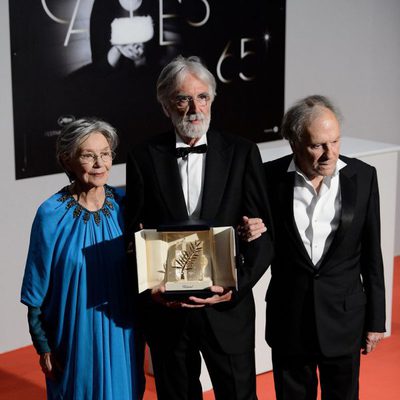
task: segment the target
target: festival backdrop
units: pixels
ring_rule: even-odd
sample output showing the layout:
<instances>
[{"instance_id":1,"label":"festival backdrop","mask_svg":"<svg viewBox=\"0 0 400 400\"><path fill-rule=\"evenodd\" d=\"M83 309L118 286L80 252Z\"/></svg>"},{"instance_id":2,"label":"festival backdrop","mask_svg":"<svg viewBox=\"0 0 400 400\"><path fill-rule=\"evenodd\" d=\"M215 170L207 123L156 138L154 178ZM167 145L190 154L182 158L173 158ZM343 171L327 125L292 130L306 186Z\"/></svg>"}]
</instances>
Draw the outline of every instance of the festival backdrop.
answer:
<instances>
[{"instance_id":1,"label":"festival backdrop","mask_svg":"<svg viewBox=\"0 0 400 400\"><path fill-rule=\"evenodd\" d=\"M277 140L284 106L285 4L285 0L37 0L9 0L10 19L16 179L55 173L61 171L55 160L55 141L63 125L82 116L96 116L109 122L117 128L121 141L117 154L116 163L125 162L126 149L151 135L170 129L170 124L156 100L156 79L162 68L177 55L198 55L217 78L217 95L213 104L211 127L241 135L257 142Z\"/></svg>"}]
</instances>

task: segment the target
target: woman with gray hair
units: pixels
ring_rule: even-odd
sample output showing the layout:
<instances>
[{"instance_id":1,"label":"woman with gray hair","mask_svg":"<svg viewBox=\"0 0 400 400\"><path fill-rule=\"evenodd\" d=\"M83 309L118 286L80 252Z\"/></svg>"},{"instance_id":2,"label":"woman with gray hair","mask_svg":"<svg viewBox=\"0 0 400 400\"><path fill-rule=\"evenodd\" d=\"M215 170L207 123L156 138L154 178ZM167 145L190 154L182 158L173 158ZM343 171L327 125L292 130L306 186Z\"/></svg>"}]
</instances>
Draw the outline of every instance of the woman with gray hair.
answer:
<instances>
[{"instance_id":1,"label":"woman with gray hair","mask_svg":"<svg viewBox=\"0 0 400 400\"><path fill-rule=\"evenodd\" d=\"M45 201L39 208L33 223L27 260L21 293L21 302L28 306L28 323L34 346L40 357L40 364L46 378L47 399L107 400L138 399L135 367L134 334L128 310L126 267L123 233L122 192L107 185L108 178L118 141L115 129L107 123L99 120L86 118L74 121L63 129L57 141L57 158L69 178L71 183Z\"/></svg>"}]
</instances>

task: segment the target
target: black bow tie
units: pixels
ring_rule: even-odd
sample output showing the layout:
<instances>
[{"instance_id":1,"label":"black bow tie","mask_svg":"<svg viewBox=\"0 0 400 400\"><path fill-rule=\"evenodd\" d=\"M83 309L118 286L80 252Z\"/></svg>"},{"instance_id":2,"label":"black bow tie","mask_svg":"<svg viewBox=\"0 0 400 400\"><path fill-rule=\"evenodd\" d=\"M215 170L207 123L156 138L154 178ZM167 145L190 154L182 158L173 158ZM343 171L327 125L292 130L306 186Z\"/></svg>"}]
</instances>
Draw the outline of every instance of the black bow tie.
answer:
<instances>
[{"instance_id":1,"label":"black bow tie","mask_svg":"<svg viewBox=\"0 0 400 400\"><path fill-rule=\"evenodd\" d=\"M206 153L207 149L207 145L205 144L201 145L192 147L180 147L176 148L176 157L179 158L186 158L189 153Z\"/></svg>"}]
</instances>

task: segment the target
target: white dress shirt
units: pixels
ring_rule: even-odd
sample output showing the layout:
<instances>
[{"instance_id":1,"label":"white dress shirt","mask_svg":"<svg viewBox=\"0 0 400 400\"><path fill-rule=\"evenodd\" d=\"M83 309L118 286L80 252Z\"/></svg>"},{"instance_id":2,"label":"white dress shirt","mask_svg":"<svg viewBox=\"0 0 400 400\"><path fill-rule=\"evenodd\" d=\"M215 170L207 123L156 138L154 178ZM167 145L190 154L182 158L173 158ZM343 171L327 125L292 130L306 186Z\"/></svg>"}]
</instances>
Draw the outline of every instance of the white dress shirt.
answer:
<instances>
[{"instance_id":1,"label":"white dress shirt","mask_svg":"<svg viewBox=\"0 0 400 400\"><path fill-rule=\"evenodd\" d=\"M347 165L340 159L337 162L336 168L332 176L327 176L323 178L319 192L317 193L310 180L302 173L293 160L289 166L288 172L295 171L295 180L293 196L293 210L295 222L299 233L307 252L315 267L318 267L318 264L331 245L335 233L339 224L341 209L341 194L339 180L339 170Z\"/></svg>"},{"instance_id":2,"label":"white dress shirt","mask_svg":"<svg viewBox=\"0 0 400 400\"><path fill-rule=\"evenodd\" d=\"M177 159L178 166L181 179L182 188L189 217L195 219L199 218L201 210L205 165L206 153L189 153L187 157ZM184 143L180 136L176 134L176 147L191 147ZM195 147L203 144L207 144L207 138L205 134L196 142Z\"/></svg>"}]
</instances>

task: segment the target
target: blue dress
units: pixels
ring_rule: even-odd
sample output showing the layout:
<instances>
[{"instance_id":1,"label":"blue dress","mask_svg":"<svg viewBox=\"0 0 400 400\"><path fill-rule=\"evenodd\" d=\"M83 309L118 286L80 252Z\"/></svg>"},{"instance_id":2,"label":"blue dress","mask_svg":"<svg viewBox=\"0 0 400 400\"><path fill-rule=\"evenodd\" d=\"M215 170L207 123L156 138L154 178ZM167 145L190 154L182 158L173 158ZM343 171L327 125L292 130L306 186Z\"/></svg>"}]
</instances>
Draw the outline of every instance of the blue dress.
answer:
<instances>
[{"instance_id":1,"label":"blue dress","mask_svg":"<svg viewBox=\"0 0 400 400\"><path fill-rule=\"evenodd\" d=\"M122 192L105 185L106 199L101 211L91 212L79 205L65 188L45 201L39 208L33 223L27 261L21 294L21 301L28 306L42 308L43 326L52 352L60 368L55 381L46 379L48 399L104 400L137 400L136 390L134 341L132 324L130 318L126 267L123 234Z\"/></svg>"}]
</instances>

